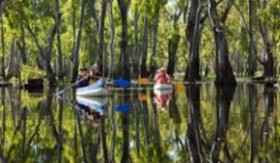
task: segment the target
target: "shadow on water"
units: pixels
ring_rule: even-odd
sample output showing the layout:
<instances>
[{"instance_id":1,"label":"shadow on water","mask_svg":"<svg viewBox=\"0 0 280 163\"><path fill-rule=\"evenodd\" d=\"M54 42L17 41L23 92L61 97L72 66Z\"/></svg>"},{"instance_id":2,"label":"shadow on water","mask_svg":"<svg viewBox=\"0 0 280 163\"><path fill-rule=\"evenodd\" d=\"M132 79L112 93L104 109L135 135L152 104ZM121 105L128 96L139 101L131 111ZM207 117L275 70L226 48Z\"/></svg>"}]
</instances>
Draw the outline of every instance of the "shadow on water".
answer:
<instances>
[{"instance_id":1,"label":"shadow on water","mask_svg":"<svg viewBox=\"0 0 280 163\"><path fill-rule=\"evenodd\" d=\"M279 137L280 133L278 117L280 113L276 109L279 104L279 92L277 88L259 85L240 83L236 87L216 87L211 83L196 85L187 85L184 93L175 91L159 96L149 89L140 91L136 90L120 90L113 92L112 96L104 98L77 99L74 103L69 93L64 96L71 100L60 100L55 97L55 90L45 90L41 93L33 93L12 88L6 89L0 89L0 162L128 162L257 162L279 162Z\"/></svg>"}]
</instances>

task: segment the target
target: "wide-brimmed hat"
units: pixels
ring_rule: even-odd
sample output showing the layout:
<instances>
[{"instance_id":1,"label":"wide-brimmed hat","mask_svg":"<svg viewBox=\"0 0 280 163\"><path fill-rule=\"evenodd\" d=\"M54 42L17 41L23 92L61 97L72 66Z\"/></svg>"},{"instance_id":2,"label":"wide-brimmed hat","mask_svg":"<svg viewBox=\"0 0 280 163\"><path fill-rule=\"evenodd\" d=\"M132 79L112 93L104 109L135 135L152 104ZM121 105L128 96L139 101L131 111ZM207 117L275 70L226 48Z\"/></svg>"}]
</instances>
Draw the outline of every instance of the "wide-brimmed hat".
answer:
<instances>
[{"instance_id":1,"label":"wide-brimmed hat","mask_svg":"<svg viewBox=\"0 0 280 163\"><path fill-rule=\"evenodd\" d=\"M164 71L166 70L162 67L158 70L162 72L163 71Z\"/></svg>"},{"instance_id":2,"label":"wide-brimmed hat","mask_svg":"<svg viewBox=\"0 0 280 163\"><path fill-rule=\"evenodd\" d=\"M94 70L100 69L99 68L98 64L95 64L90 68Z\"/></svg>"}]
</instances>

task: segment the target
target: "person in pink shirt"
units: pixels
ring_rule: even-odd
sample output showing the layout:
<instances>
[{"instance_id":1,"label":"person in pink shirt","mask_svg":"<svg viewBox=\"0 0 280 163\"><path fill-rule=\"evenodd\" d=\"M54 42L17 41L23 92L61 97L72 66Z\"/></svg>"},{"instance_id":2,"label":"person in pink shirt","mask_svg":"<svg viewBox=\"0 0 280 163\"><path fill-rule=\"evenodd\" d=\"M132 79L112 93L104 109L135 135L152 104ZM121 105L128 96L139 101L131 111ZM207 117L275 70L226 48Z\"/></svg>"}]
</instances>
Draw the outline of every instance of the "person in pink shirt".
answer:
<instances>
[{"instance_id":1,"label":"person in pink shirt","mask_svg":"<svg viewBox=\"0 0 280 163\"><path fill-rule=\"evenodd\" d=\"M163 67L159 68L161 69L158 69L154 78L155 83L158 84L171 84L171 79L169 75L168 75Z\"/></svg>"}]
</instances>

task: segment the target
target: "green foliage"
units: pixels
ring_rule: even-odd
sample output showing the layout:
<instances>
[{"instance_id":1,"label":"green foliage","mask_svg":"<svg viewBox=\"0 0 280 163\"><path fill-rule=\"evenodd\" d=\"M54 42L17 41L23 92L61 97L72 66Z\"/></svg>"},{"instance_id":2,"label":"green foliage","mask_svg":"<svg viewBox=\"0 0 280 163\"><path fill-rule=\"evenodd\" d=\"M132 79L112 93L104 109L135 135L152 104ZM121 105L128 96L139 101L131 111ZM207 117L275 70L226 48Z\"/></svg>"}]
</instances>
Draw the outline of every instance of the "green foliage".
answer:
<instances>
[{"instance_id":1,"label":"green foliage","mask_svg":"<svg viewBox=\"0 0 280 163\"><path fill-rule=\"evenodd\" d=\"M45 77L46 73L45 72L41 70L37 67L34 66L34 67L26 65L22 65L21 68L21 79L23 83L26 83L28 79L32 79L41 78Z\"/></svg>"}]
</instances>

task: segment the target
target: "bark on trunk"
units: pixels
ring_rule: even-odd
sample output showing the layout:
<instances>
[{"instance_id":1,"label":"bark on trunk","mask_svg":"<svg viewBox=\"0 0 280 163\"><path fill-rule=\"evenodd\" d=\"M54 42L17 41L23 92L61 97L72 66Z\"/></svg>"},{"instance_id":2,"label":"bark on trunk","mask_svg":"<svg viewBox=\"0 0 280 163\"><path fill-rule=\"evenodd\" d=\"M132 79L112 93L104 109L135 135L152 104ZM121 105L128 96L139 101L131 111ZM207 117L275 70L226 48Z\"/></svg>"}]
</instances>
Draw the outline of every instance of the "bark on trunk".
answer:
<instances>
[{"instance_id":1,"label":"bark on trunk","mask_svg":"<svg viewBox=\"0 0 280 163\"><path fill-rule=\"evenodd\" d=\"M95 0L89 0L90 6L91 14L94 20L96 25L95 25L97 29L99 27L99 23L96 12L95 5Z\"/></svg>"},{"instance_id":2,"label":"bark on trunk","mask_svg":"<svg viewBox=\"0 0 280 163\"><path fill-rule=\"evenodd\" d=\"M210 154L210 158L211 162L219 162L219 156L222 146L223 143L226 139L226 133L228 129L228 123L230 112L230 105L234 94L235 88L235 86L229 87L222 86L224 87L217 87L217 92L216 101L217 105L216 110L216 117L217 121L216 128L215 140L212 146Z\"/></svg>"},{"instance_id":3,"label":"bark on trunk","mask_svg":"<svg viewBox=\"0 0 280 163\"><path fill-rule=\"evenodd\" d=\"M3 16L1 15L0 14L1 18L0 16L1 30L1 52L2 50L1 64L0 62L1 68L0 66L1 70L1 75L3 80L7 79L6 78L5 69L5 44L4 33L4 29Z\"/></svg>"},{"instance_id":4,"label":"bark on trunk","mask_svg":"<svg viewBox=\"0 0 280 163\"><path fill-rule=\"evenodd\" d=\"M154 20L153 22L153 26L152 41L153 39L152 46L152 54L151 54L149 70L150 75L156 74L155 73L156 69L156 63L154 59L154 58L156 55L157 48L158 36L157 38L158 32L158 28L159 20L160 16L159 18L160 9L159 5L155 5L155 14L153 20Z\"/></svg>"},{"instance_id":5,"label":"bark on trunk","mask_svg":"<svg viewBox=\"0 0 280 163\"><path fill-rule=\"evenodd\" d=\"M79 62L79 52L81 40L82 35L82 31L84 15L84 10L86 2L86 0L82 0L81 8L81 12L79 20L79 24L78 33L75 43L75 46L73 50L73 64L74 64L72 77L72 81L76 81L75 80L78 74Z\"/></svg>"},{"instance_id":6,"label":"bark on trunk","mask_svg":"<svg viewBox=\"0 0 280 163\"><path fill-rule=\"evenodd\" d=\"M264 71L263 76L265 79L269 78L273 78L276 76L275 71L274 59L272 49L272 45L271 40L269 36L269 32L265 23L259 21L259 25L260 31L264 45L263 58L263 63ZM268 2L268 0L263 0L262 6L258 0L259 7L263 9L267 6Z\"/></svg>"},{"instance_id":7,"label":"bark on trunk","mask_svg":"<svg viewBox=\"0 0 280 163\"><path fill-rule=\"evenodd\" d=\"M113 77L112 75L112 71L115 63L114 62L115 53L114 49L115 45L115 28L113 16L113 0L108 0L110 1L109 5L109 9L110 15L109 17L112 34L111 32L111 40L110 47L111 59L109 71L109 75L107 76L112 77Z\"/></svg>"},{"instance_id":8,"label":"bark on trunk","mask_svg":"<svg viewBox=\"0 0 280 163\"><path fill-rule=\"evenodd\" d=\"M139 49L138 32L138 25L139 15L137 7L134 14L134 23L133 21L134 26L134 30L133 37L134 43L132 59L133 72L132 75L133 75L132 78L138 78L139 74Z\"/></svg>"},{"instance_id":9,"label":"bark on trunk","mask_svg":"<svg viewBox=\"0 0 280 163\"><path fill-rule=\"evenodd\" d=\"M57 40L57 48L58 52L57 57L57 75L59 79L63 79L64 73L63 63L62 54L61 41L60 34L60 30L61 18L62 14L60 12L60 0L56 0L56 24Z\"/></svg>"},{"instance_id":10,"label":"bark on trunk","mask_svg":"<svg viewBox=\"0 0 280 163\"><path fill-rule=\"evenodd\" d=\"M200 74L200 70L199 51L199 47L200 43L201 33L203 26L204 20L202 23L201 20L201 13L203 5L203 1L202 0L196 1L192 0L192 5L190 5L190 11L194 12L193 14L189 14L188 21L189 24L188 27L187 31L192 32L194 33L190 34L189 35L188 39L189 49L189 59L188 66L186 70L185 76L185 80L194 81L199 80L201 79Z\"/></svg>"},{"instance_id":11,"label":"bark on trunk","mask_svg":"<svg viewBox=\"0 0 280 163\"><path fill-rule=\"evenodd\" d=\"M255 74L257 67L257 61L256 56L257 54L255 44L254 33L253 29L254 15L255 15L254 10L254 2L253 0L249 0L249 40L250 38L249 44L249 48L248 63L248 67L247 72L249 77L253 77Z\"/></svg>"},{"instance_id":12,"label":"bark on trunk","mask_svg":"<svg viewBox=\"0 0 280 163\"><path fill-rule=\"evenodd\" d=\"M178 23L177 23L181 15L182 11L179 11L179 13L175 15L173 25L173 30L171 39L168 40L168 57L167 72L172 78L174 75L176 60L176 55L179 44L180 38L179 32Z\"/></svg>"},{"instance_id":13,"label":"bark on trunk","mask_svg":"<svg viewBox=\"0 0 280 163\"><path fill-rule=\"evenodd\" d=\"M142 40L142 45L140 61L140 76L143 77L147 77L148 75L148 73L146 63L147 59L148 43L148 28L149 24L148 19L146 16L144 19L144 30Z\"/></svg>"},{"instance_id":14,"label":"bark on trunk","mask_svg":"<svg viewBox=\"0 0 280 163\"><path fill-rule=\"evenodd\" d=\"M104 52L104 32L105 20L107 4L107 0L102 0L102 7L100 20L99 29L99 50L98 48L99 53L98 60L98 64L101 69L102 74L104 75L104 67L102 67L106 65L103 64Z\"/></svg>"},{"instance_id":15,"label":"bark on trunk","mask_svg":"<svg viewBox=\"0 0 280 163\"><path fill-rule=\"evenodd\" d=\"M25 35L25 31L22 24L20 24L21 33L20 42L19 41L15 42L17 43L17 47L18 47L20 51L21 59L22 63L25 64L27 63L26 48Z\"/></svg>"},{"instance_id":16,"label":"bark on trunk","mask_svg":"<svg viewBox=\"0 0 280 163\"><path fill-rule=\"evenodd\" d=\"M128 37L127 28L127 17L129 2L128 0L118 0L118 4L120 9L121 15L122 28L121 39L121 50L120 67L119 71L121 72L121 77L125 79L129 79L130 78L129 69L129 64L130 58L127 52Z\"/></svg>"},{"instance_id":17,"label":"bark on trunk","mask_svg":"<svg viewBox=\"0 0 280 163\"><path fill-rule=\"evenodd\" d=\"M172 35L171 39L169 39L168 44L168 60L167 69L167 73L172 77L174 76L174 72L176 60L174 59L176 59L176 55L179 44L180 39L180 35L177 32Z\"/></svg>"},{"instance_id":18,"label":"bark on trunk","mask_svg":"<svg viewBox=\"0 0 280 163\"><path fill-rule=\"evenodd\" d=\"M9 79L14 76L15 61L16 55L16 50L17 52L15 44L15 38L13 38L11 45L10 51L10 55L8 65L7 79Z\"/></svg>"},{"instance_id":19,"label":"bark on trunk","mask_svg":"<svg viewBox=\"0 0 280 163\"><path fill-rule=\"evenodd\" d=\"M201 124L200 102L200 86L198 85L190 85L189 89L187 91L186 90L189 103L189 112L187 136L187 144L189 149L189 153L191 161L192 162L203 162L204 160L202 149L202 140L200 139L201 135L201 133L199 127Z\"/></svg>"},{"instance_id":20,"label":"bark on trunk","mask_svg":"<svg viewBox=\"0 0 280 163\"><path fill-rule=\"evenodd\" d=\"M213 30L214 35L215 39L216 53L216 65L215 69L216 75L215 84L218 85L227 85L229 84L236 85L236 81L233 72L231 65L229 61L228 54L227 40L226 40L223 27L221 25L218 20L219 19L218 17L215 0L210 0L209 8L208 9L208 13Z\"/></svg>"}]
</instances>

